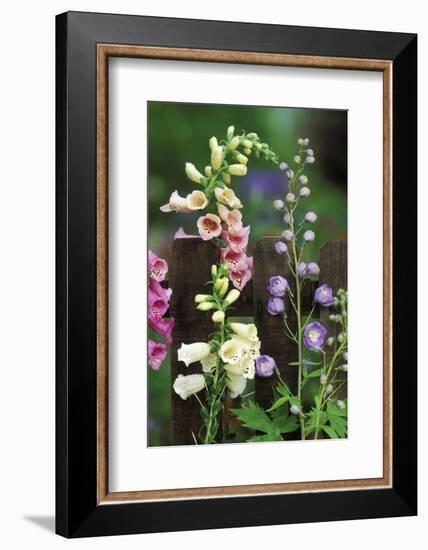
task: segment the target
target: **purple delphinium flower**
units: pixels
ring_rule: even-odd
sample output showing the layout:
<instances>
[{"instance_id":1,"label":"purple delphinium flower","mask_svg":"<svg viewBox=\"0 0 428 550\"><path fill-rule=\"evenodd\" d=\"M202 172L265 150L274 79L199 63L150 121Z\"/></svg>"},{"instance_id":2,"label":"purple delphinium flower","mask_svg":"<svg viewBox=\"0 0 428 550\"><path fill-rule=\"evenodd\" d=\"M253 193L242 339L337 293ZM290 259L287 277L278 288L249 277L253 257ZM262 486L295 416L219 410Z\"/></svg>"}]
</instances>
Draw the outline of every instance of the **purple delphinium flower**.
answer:
<instances>
[{"instance_id":1,"label":"purple delphinium flower","mask_svg":"<svg viewBox=\"0 0 428 550\"><path fill-rule=\"evenodd\" d=\"M334 296L333 295L333 289L327 285L323 284L317 288L314 294L314 301L322 306L327 307L333 305Z\"/></svg>"},{"instance_id":2,"label":"purple delphinium flower","mask_svg":"<svg viewBox=\"0 0 428 550\"><path fill-rule=\"evenodd\" d=\"M271 356L267 355L260 355L256 360L256 364L255 368L257 376L264 378L271 377L277 367L275 360Z\"/></svg>"},{"instance_id":3,"label":"purple delphinium flower","mask_svg":"<svg viewBox=\"0 0 428 550\"><path fill-rule=\"evenodd\" d=\"M315 276L319 275L320 271L320 269L317 263L313 262L311 262L307 264L307 274L310 275Z\"/></svg>"},{"instance_id":4,"label":"purple delphinium flower","mask_svg":"<svg viewBox=\"0 0 428 550\"><path fill-rule=\"evenodd\" d=\"M307 242L313 241L315 237L315 233L311 230L307 230L303 235L304 240Z\"/></svg>"},{"instance_id":5,"label":"purple delphinium flower","mask_svg":"<svg viewBox=\"0 0 428 550\"><path fill-rule=\"evenodd\" d=\"M285 304L282 298L276 297L271 297L268 302L267 307L267 312L271 315L275 316L283 313L285 309Z\"/></svg>"},{"instance_id":6,"label":"purple delphinium flower","mask_svg":"<svg viewBox=\"0 0 428 550\"><path fill-rule=\"evenodd\" d=\"M303 278L307 272L307 264L304 262L300 262L298 265L298 273L299 277Z\"/></svg>"},{"instance_id":7,"label":"purple delphinium flower","mask_svg":"<svg viewBox=\"0 0 428 550\"><path fill-rule=\"evenodd\" d=\"M285 254L287 251L287 246L284 242L280 241L279 241L274 244L275 251L279 254Z\"/></svg>"},{"instance_id":8,"label":"purple delphinium flower","mask_svg":"<svg viewBox=\"0 0 428 550\"><path fill-rule=\"evenodd\" d=\"M287 280L283 276L278 275L270 277L268 287L267 287L270 294L274 297L280 297L284 296L289 285Z\"/></svg>"},{"instance_id":9,"label":"purple delphinium flower","mask_svg":"<svg viewBox=\"0 0 428 550\"><path fill-rule=\"evenodd\" d=\"M327 334L327 330L321 323L317 322L312 322L305 326L304 333L304 344L309 350L318 351L322 350L324 346L324 341Z\"/></svg>"}]
</instances>

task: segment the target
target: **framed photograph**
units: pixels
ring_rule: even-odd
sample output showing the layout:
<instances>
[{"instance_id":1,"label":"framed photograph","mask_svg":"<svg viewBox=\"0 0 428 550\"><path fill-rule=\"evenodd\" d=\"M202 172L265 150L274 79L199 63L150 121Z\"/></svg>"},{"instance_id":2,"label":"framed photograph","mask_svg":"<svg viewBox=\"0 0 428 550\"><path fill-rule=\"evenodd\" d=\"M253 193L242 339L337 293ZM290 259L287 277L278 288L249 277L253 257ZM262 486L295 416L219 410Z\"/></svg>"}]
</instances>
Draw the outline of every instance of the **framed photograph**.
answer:
<instances>
[{"instance_id":1,"label":"framed photograph","mask_svg":"<svg viewBox=\"0 0 428 550\"><path fill-rule=\"evenodd\" d=\"M56 438L57 442L57 534L75 537L414 515L417 509L416 326L416 141L417 37L409 34L68 12L57 16L57 384Z\"/></svg>"}]
</instances>

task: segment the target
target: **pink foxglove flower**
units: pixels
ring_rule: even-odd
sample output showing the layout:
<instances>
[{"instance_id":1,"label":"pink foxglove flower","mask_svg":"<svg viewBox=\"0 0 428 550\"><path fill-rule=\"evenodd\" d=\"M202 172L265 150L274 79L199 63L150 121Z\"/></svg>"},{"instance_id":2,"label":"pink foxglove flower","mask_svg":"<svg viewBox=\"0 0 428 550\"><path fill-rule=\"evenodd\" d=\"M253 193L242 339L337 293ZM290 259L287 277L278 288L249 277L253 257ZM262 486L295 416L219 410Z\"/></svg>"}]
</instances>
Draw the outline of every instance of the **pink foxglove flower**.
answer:
<instances>
[{"instance_id":1,"label":"pink foxglove flower","mask_svg":"<svg viewBox=\"0 0 428 550\"><path fill-rule=\"evenodd\" d=\"M174 326L174 318L164 319L155 319L149 315L149 327L158 334L166 338L167 342L172 345L172 334Z\"/></svg>"},{"instance_id":2,"label":"pink foxglove flower","mask_svg":"<svg viewBox=\"0 0 428 550\"><path fill-rule=\"evenodd\" d=\"M252 277L252 272L249 268L245 268L237 271L232 271L229 276L232 283L237 290L242 290Z\"/></svg>"},{"instance_id":3,"label":"pink foxglove flower","mask_svg":"<svg viewBox=\"0 0 428 550\"><path fill-rule=\"evenodd\" d=\"M149 278L149 292L153 293L156 297L165 301L168 302L170 298L172 293L172 289L167 289L163 288L161 284L153 278Z\"/></svg>"},{"instance_id":4,"label":"pink foxglove flower","mask_svg":"<svg viewBox=\"0 0 428 550\"><path fill-rule=\"evenodd\" d=\"M164 316L168 309L169 305L167 301L159 297L159 296L149 289L149 316L156 320L160 320Z\"/></svg>"},{"instance_id":5,"label":"pink foxglove flower","mask_svg":"<svg viewBox=\"0 0 428 550\"><path fill-rule=\"evenodd\" d=\"M231 271L237 271L241 269L245 269L247 265L247 257L244 251L235 252L232 248L228 247L224 248L221 248L220 253L221 260L228 266Z\"/></svg>"},{"instance_id":6,"label":"pink foxglove flower","mask_svg":"<svg viewBox=\"0 0 428 550\"><path fill-rule=\"evenodd\" d=\"M220 203L218 203L217 206L219 215L224 222L228 225L229 229L235 231L239 231L242 227L242 215L240 211L236 209L230 211L227 207Z\"/></svg>"},{"instance_id":7,"label":"pink foxglove flower","mask_svg":"<svg viewBox=\"0 0 428 550\"><path fill-rule=\"evenodd\" d=\"M150 367L154 370L159 370L167 354L167 348L165 344L161 343L157 343L149 339L148 342L148 362Z\"/></svg>"},{"instance_id":8,"label":"pink foxglove flower","mask_svg":"<svg viewBox=\"0 0 428 550\"><path fill-rule=\"evenodd\" d=\"M168 266L167 262L163 259L159 258L155 253L149 250L148 257L148 261L149 275L154 279L159 282L163 281L168 271Z\"/></svg>"},{"instance_id":9,"label":"pink foxglove flower","mask_svg":"<svg viewBox=\"0 0 428 550\"><path fill-rule=\"evenodd\" d=\"M221 225L221 219L216 215L210 213L200 217L197 222L197 225L201 238L206 241L211 239L220 235L222 230Z\"/></svg>"},{"instance_id":10,"label":"pink foxglove flower","mask_svg":"<svg viewBox=\"0 0 428 550\"><path fill-rule=\"evenodd\" d=\"M192 235L188 234L184 231L183 227L179 227L179 229L175 232L174 239L185 238L194 238L198 236L196 235Z\"/></svg>"},{"instance_id":11,"label":"pink foxglove flower","mask_svg":"<svg viewBox=\"0 0 428 550\"><path fill-rule=\"evenodd\" d=\"M248 227L243 227L238 231L229 230L229 231L223 233L223 237L228 243L230 247L233 251L238 252L245 250L248 244L250 228L250 226L246 226Z\"/></svg>"}]
</instances>

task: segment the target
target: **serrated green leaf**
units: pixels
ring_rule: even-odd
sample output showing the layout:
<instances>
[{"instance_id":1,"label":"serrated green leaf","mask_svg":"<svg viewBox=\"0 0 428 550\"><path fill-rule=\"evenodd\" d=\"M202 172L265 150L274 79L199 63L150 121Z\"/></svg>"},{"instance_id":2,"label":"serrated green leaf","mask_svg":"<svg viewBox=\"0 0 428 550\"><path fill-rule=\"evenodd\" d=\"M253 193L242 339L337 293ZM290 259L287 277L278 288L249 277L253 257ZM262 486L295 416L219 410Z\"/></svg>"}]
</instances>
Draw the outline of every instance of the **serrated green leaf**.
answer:
<instances>
[{"instance_id":1,"label":"serrated green leaf","mask_svg":"<svg viewBox=\"0 0 428 550\"><path fill-rule=\"evenodd\" d=\"M239 409L231 409L232 413L243 423L243 426L257 431L261 431L270 434L274 434L278 435L279 433L277 429L272 422L264 410L257 404L250 402Z\"/></svg>"},{"instance_id":2,"label":"serrated green leaf","mask_svg":"<svg viewBox=\"0 0 428 550\"><path fill-rule=\"evenodd\" d=\"M273 422L276 427L280 433L289 433L293 432L297 429L298 423L297 417L294 414L289 416L283 416L276 418Z\"/></svg>"},{"instance_id":3,"label":"serrated green leaf","mask_svg":"<svg viewBox=\"0 0 428 550\"><path fill-rule=\"evenodd\" d=\"M283 441L283 438L278 434L279 435L271 434L265 434L263 435L255 435L248 439L249 442L259 442L278 441Z\"/></svg>"},{"instance_id":4,"label":"serrated green leaf","mask_svg":"<svg viewBox=\"0 0 428 550\"><path fill-rule=\"evenodd\" d=\"M320 426L320 430L321 428L330 438L335 439L339 437L332 427L328 426L324 424L325 425Z\"/></svg>"},{"instance_id":5,"label":"serrated green leaf","mask_svg":"<svg viewBox=\"0 0 428 550\"><path fill-rule=\"evenodd\" d=\"M268 410L267 408L267 412L271 412L274 411L281 406L287 402L290 398L290 396L284 396L282 397L281 397L273 403L273 404Z\"/></svg>"}]
</instances>

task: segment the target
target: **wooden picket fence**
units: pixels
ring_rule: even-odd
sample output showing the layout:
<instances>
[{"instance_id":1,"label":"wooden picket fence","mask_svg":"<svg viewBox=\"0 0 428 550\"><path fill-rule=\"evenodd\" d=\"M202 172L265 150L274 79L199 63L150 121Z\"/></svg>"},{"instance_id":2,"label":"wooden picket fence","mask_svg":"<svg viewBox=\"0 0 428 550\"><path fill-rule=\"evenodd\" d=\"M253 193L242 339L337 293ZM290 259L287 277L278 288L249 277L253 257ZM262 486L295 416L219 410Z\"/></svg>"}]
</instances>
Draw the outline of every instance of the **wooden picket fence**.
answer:
<instances>
[{"instance_id":1,"label":"wooden picket fence","mask_svg":"<svg viewBox=\"0 0 428 550\"><path fill-rule=\"evenodd\" d=\"M178 374L190 374L200 372L200 364L187 367L177 360L177 350L183 342L187 344L208 340L208 335L215 330L209 314L197 310L194 303L195 294L204 293L208 290L205 285L210 276L211 265L218 262L218 250L212 243L203 241L198 238L186 238L174 240L169 265L169 283L173 291L170 303L170 314L176 319L171 350L171 386ZM287 278L291 284L292 277L284 257L276 253L274 249L275 237L263 237L258 241L254 250L254 266L253 279L246 286L239 299L234 305L233 317L252 317L258 329L258 333L262 343L261 353L274 357L283 378L294 392L297 388L297 368L287 364L297 358L296 346L285 336L281 316L270 316L266 311L268 296L267 286L270 276L279 274ZM310 313L314 289L320 284L326 283L336 291L340 288L347 288L347 246L345 241L327 241L321 249L319 282L312 282L305 286L302 304L304 313ZM172 391L172 443L177 445L194 443L192 432L197 433L201 422L200 407L196 399L183 400ZM264 407L270 406L272 399L272 387L276 382L276 377L266 378L255 378L255 400ZM328 329L331 335L337 327L328 321L329 310L324 308L315 314ZM295 329L296 319L290 303L286 300L286 311L290 326Z\"/></svg>"}]
</instances>

